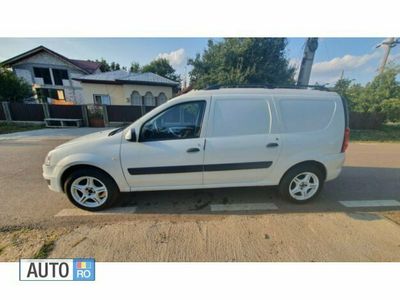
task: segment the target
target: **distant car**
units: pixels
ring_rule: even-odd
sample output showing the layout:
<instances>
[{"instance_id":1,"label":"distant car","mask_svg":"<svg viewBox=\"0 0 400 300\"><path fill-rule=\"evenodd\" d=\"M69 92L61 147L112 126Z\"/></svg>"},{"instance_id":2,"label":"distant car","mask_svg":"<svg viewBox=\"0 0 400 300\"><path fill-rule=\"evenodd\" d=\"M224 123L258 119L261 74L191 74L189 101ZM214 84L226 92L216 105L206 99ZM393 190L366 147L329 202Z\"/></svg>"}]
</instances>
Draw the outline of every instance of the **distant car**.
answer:
<instances>
[{"instance_id":1,"label":"distant car","mask_svg":"<svg viewBox=\"0 0 400 300\"><path fill-rule=\"evenodd\" d=\"M65 193L73 204L83 209L95 211L109 207L117 201L119 192L211 188L252 186L279 186L281 197L301 204L318 196L325 181L335 179L341 171L349 139L348 116L346 102L337 94L333 92L303 89L233 88L215 89L194 91L171 100L153 110L126 128L112 129L74 139L50 151L43 166L43 174L51 190Z\"/></svg>"}]
</instances>

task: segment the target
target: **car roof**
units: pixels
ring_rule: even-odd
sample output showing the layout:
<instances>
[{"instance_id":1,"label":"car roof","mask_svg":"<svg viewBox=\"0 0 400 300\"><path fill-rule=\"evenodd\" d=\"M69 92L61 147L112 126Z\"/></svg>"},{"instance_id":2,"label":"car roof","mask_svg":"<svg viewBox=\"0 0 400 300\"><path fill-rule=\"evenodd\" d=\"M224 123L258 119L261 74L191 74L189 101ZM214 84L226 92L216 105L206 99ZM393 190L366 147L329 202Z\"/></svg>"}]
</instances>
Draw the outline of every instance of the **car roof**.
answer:
<instances>
[{"instance_id":1,"label":"car roof","mask_svg":"<svg viewBox=\"0 0 400 300\"><path fill-rule=\"evenodd\" d=\"M286 96L295 95L299 96L301 95L307 96L330 97L339 95L335 92L318 90L312 89L300 89L292 88L294 89L286 88L218 88L220 89L202 90L193 90L185 94L178 97L179 98L193 97L202 96L231 95L237 94L240 95L268 95L279 96L288 95Z\"/></svg>"}]
</instances>

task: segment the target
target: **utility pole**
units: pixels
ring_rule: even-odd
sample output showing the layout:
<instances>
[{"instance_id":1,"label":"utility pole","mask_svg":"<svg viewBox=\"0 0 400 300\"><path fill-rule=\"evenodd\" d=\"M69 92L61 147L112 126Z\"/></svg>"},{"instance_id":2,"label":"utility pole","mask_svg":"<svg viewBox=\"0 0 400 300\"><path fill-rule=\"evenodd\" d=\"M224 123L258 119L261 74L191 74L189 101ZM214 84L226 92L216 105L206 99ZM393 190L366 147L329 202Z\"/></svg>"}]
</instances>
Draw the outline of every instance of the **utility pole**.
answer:
<instances>
[{"instance_id":1,"label":"utility pole","mask_svg":"<svg viewBox=\"0 0 400 300\"><path fill-rule=\"evenodd\" d=\"M318 47L318 38L308 38L306 42L306 43L302 60L300 68L299 73L297 84L299 86L307 86L309 83L312 67L315 53Z\"/></svg>"},{"instance_id":2,"label":"utility pole","mask_svg":"<svg viewBox=\"0 0 400 300\"><path fill-rule=\"evenodd\" d=\"M384 70L387 63L388 58L390 54L391 49L400 43L399 39L391 38L387 38L381 43L376 46L376 48L383 47L384 49L384 55L382 59L381 64L379 68L379 74L382 74Z\"/></svg>"}]
</instances>

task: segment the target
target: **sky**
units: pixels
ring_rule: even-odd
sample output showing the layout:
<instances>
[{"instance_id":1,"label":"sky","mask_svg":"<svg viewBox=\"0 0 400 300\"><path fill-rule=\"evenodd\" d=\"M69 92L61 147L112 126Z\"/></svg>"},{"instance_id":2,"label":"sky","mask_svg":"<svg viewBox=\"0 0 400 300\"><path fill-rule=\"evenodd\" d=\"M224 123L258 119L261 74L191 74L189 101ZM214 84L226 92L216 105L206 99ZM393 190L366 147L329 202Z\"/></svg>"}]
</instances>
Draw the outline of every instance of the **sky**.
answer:
<instances>
[{"instance_id":1,"label":"sky","mask_svg":"<svg viewBox=\"0 0 400 300\"><path fill-rule=\"evenodd\" d=\"M134 61L144 65L156 58L161 57L167 58L178 73L184 76L190 69L186 64L188 58L194 58L197 53L202 53L207 46L207 38L0 38L0 62L40 45L45 46L69 58L76 59L98 59L103 58L110 62L114 61L123 66L128 66ZM310 84L318 83L323 84L334 84L343 72L345 77L362 84L369 82L376 74L383 55L383 49L374 47L385 39L383 38L320 38L314 61ZM288 38L288 45L286 51L286 55L292 65L298 68L303 54L305 38ZM400 45L392 49L389 61L400 64Z\"/></svg>"}]
</instances>

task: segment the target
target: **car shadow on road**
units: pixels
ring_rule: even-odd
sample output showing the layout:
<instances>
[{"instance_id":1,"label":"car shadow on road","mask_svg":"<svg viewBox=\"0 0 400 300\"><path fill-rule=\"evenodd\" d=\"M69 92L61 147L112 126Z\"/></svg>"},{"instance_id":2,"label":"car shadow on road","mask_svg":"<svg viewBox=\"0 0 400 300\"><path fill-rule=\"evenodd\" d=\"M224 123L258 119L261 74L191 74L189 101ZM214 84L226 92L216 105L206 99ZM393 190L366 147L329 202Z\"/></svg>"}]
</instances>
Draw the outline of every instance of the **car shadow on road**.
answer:
<instances>
[{"instance_id":1,"label":"car shadow on road","mask_svg":"<svg viewBox=\"0 0 400 300\"><path fill-rule=\"evenodd\" d=\"M335 180L326 183L319 198L309 203L301 204L290 203L279 198L277 187L248 187L167 191L124 193L121 198L120 207L127 207L136 206L136 214L244 214L248 215L255 214L277 213L338 212L344 212L355 211L359 212L400 210L400 206L355 207L351 208L345 206L338 201L350 201L373 200L379 201L388 200L400 200L400 168L348 167L344 167L341 176ZM274 203L278 209L241 210L233 211L213 211L212 206L218 204L228 205L233 204L253 204Z\"/></svg>"}]
</instances>

